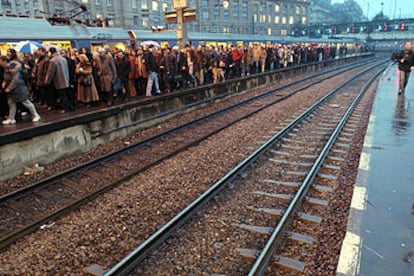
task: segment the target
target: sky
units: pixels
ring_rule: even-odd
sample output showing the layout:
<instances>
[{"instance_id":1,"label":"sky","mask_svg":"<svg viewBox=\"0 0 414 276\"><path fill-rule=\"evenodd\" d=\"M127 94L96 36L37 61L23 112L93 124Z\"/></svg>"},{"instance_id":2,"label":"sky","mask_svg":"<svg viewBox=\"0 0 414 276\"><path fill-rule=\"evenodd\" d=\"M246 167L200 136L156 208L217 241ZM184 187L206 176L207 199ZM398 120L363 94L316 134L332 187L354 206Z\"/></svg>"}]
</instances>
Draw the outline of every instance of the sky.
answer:
<instances>
[{"instance_id":1,"label":"sky","mask_svg":"<svg viewBox=\"0 0 414 276\"><path fill-rule=\"evenodd\" d=\"M412 0L354 0L359 4L362 9L364 14L368 15L369 21L377 14L382 11L387 16L391 19L398 18L414 18L414 1ZM345 0L332 0L332 3L343 3Z\"/></svg>"}]
</instances>

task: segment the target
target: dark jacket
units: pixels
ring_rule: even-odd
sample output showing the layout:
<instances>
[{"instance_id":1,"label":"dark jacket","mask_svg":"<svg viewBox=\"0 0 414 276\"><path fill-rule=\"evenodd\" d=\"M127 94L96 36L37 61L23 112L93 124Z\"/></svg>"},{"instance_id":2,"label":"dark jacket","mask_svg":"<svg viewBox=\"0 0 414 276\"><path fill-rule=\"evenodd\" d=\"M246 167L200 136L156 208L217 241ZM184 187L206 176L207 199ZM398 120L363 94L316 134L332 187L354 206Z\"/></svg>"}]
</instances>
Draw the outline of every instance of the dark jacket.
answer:
<instances>
[{"instance_id":1,"label":"dark jacket","mask_svg":"<svg viewBox=\"0 0 414 276\"><path fill-rule=\"evenodd\" d=\"M165 74L170 75L175 75L176 73L176 60L174 55L170 53L167 54L166 53L162 59L161 59L160 63L160 67L162 67L164 71Z\"/></svg>"},{"instance_id":2,"label":"dark jacket","mask_svg":"<svg viewBox=\"0 0 414 276\"><path fill-rule=\"evenodd\" d=\"M46 87L47 85L46 81L46 77L48 69L49 61L49 57L46 55L40 56L33 71L33 76L36 80L36 85L39 87Z\"/></svg>"},{"instance_id":3,"label":"dark jacket","mask_svg":"<svg viewBox=\"0 0 414 276\"><path fill-rule=\"evenodd\" d=\"M123 56L122 59L120 59L116 58L115 61L117 66L117 70L118 76L121 80L121 81L126 82L129 80L129 74L131 71L131 65L129 60L128 60L126 56Z\"/></svg>"},{"instance_id":4,"label":"dark jacket","mask_svg":"<svg viewBox=\"0 0 414 276\"><path fill-rule=\"evenodd\" d=\"M156 62L156 59L154 55L150 50L147 50L144 52L143 61L145 64L146 68L148 72L158 72L158 66Z\"/></svg>"},{"instance_id":5,"label":"dark jacket","mask_svg":"<svg viewBox=\"0 0 414 276\"><path fill-rule=\"evenodd\" d=\"M10 96L14 102L22 102L28 100L29 94L27 87L26 87L23 75L23 64L17 60L13 60L8 63L8 68L5 69L4 76L4 80L6 83L6 89L10 89Z\"/></svg>"},{"instance_id":6,"label":"dark jacket","mask_svg":"<svg viewBox=\"0 0 414 276\"><path fill-rule=\"evenodd\" d=\"M53 82L54 87L58 90L64 89L69 87L70 76L69 75L69 69L68 65L67 60L58 53L54 53L51 58L49 64L45 83L50 84Z\"/></svg>"},{"instance_id":7,"label":"dark jacket","mask_svg":"<svg viewBox=\"0 0 414 276\"><path fill-rule=\"evenodd\" d=\"M400 71L409 72L410 72L411 65L412 66L414 66L413 61L413 54L412 50L410 50L404 49L406 50L402 50L398 56L398 63L399 63L398 67Z\"/></svg>"}]
</instances>

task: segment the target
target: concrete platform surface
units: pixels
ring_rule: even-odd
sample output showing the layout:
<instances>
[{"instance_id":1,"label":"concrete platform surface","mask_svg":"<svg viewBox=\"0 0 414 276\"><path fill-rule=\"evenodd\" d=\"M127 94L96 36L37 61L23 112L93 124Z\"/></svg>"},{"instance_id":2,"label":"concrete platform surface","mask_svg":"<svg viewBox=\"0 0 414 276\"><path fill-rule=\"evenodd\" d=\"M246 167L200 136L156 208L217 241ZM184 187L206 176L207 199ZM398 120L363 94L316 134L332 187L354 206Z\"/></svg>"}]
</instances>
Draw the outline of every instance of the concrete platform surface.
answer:
<instances>
[{"instance_id":1,"label":"concrete platform surface","mask_svg":"<svg viewBox=\"0 0 414 276\"><path fill-rule=\"evenodd\" d=\"M351 205L351 209L346 236L342 247L340 259L336 275L391 276L395 275L402 276L414 275L414 71L411 76L405 94L398 95L399 72L396 65L392 65L383 75L379 84L361 157L357 180Z\"/></svg>"}]
</instances>

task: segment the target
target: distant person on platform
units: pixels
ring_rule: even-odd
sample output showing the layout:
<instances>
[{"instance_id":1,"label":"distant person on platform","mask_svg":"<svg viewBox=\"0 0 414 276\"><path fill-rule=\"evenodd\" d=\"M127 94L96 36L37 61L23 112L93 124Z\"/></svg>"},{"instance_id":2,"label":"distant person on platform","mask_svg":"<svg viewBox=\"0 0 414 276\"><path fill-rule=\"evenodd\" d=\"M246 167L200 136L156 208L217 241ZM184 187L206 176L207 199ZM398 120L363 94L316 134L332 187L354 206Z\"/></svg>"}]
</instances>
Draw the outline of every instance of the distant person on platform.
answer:
<instances>
[{"instance_id":1,"label":"distant person on platform","mask_svg":"<svg viewBox=\"0 0 414 276\"><path fill-rule=\"evenodd\" d=\"M405 45L405 49L400 52L396 58L395 58L398 63L398 68L400 72L399 90L398 94L403 94L405 91L406 86L408 82L411 70L412 69L410 68L414 66L414 61L411 42L407 42Z\"/></svg>"},{"instance_id":2,"label":"distant person on platform","mask_svg":"<svg viewBox=\"0 0 414 276\"><path fill-rule=\"evenodd\" d=\"M23 64L17 60L17 56L14 49L9 49L7 53L10 53L10 62L7 56L0 56L0 64L4 69L4 79L2 83L2 90L6 93L8 98L9 112L8 119L2 121L2 124L7 125L12 125L16 123L15 117L17 108L15 104L20 103L28 109L32 115L32 122L38 122L41 117L37 112L35 107L29 100L29 92L25 83L23 76Z\"/></svg>"}]
</instances>

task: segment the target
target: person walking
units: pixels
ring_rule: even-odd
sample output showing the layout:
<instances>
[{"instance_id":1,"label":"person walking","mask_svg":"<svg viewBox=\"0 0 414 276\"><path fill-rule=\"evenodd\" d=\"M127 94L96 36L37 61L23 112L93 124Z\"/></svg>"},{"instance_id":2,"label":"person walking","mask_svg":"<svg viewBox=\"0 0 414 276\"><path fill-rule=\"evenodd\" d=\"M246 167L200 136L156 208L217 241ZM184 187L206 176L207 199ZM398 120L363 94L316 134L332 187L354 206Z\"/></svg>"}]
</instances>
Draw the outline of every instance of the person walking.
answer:
<instances>
[{"instance_id":1,"label":"person walking","mask_svg":"<svg viewBox=\"0 0 414 276\"><path fill-rule=\"evenodd\" d=\"M411 70L411 67L414 66L414 62L412 48L411 42L407 42L405 45L405 49L401 51L397 57L396 56L398 63L398 67L400 74L399 86L399 90L398 94L403 94L407 85L409 78Z\"/></svg>"},{"instance_id":2,"label":"person walking","mask_svg":"<svg viewBox=\"0 0 414 276\"><path fill-rule=\"evenodd\" d=\"M0 56L0 64L4 69L4 79L2 83L2 90L6 93L8 97L8 101L9 111L8 119L2 121L2 124L7 125L11 125L16 123L15 117L17 108L15 104L20 103L27 108L32 115L32 122L38 122L41 118L36 109L34 105L29 100L29 92L25 83L23 75L23 64L17 60L17 56L14 49L9 49L11 54L11 58L9 62L7 56Z\"/></svg>"}]
</instances>

